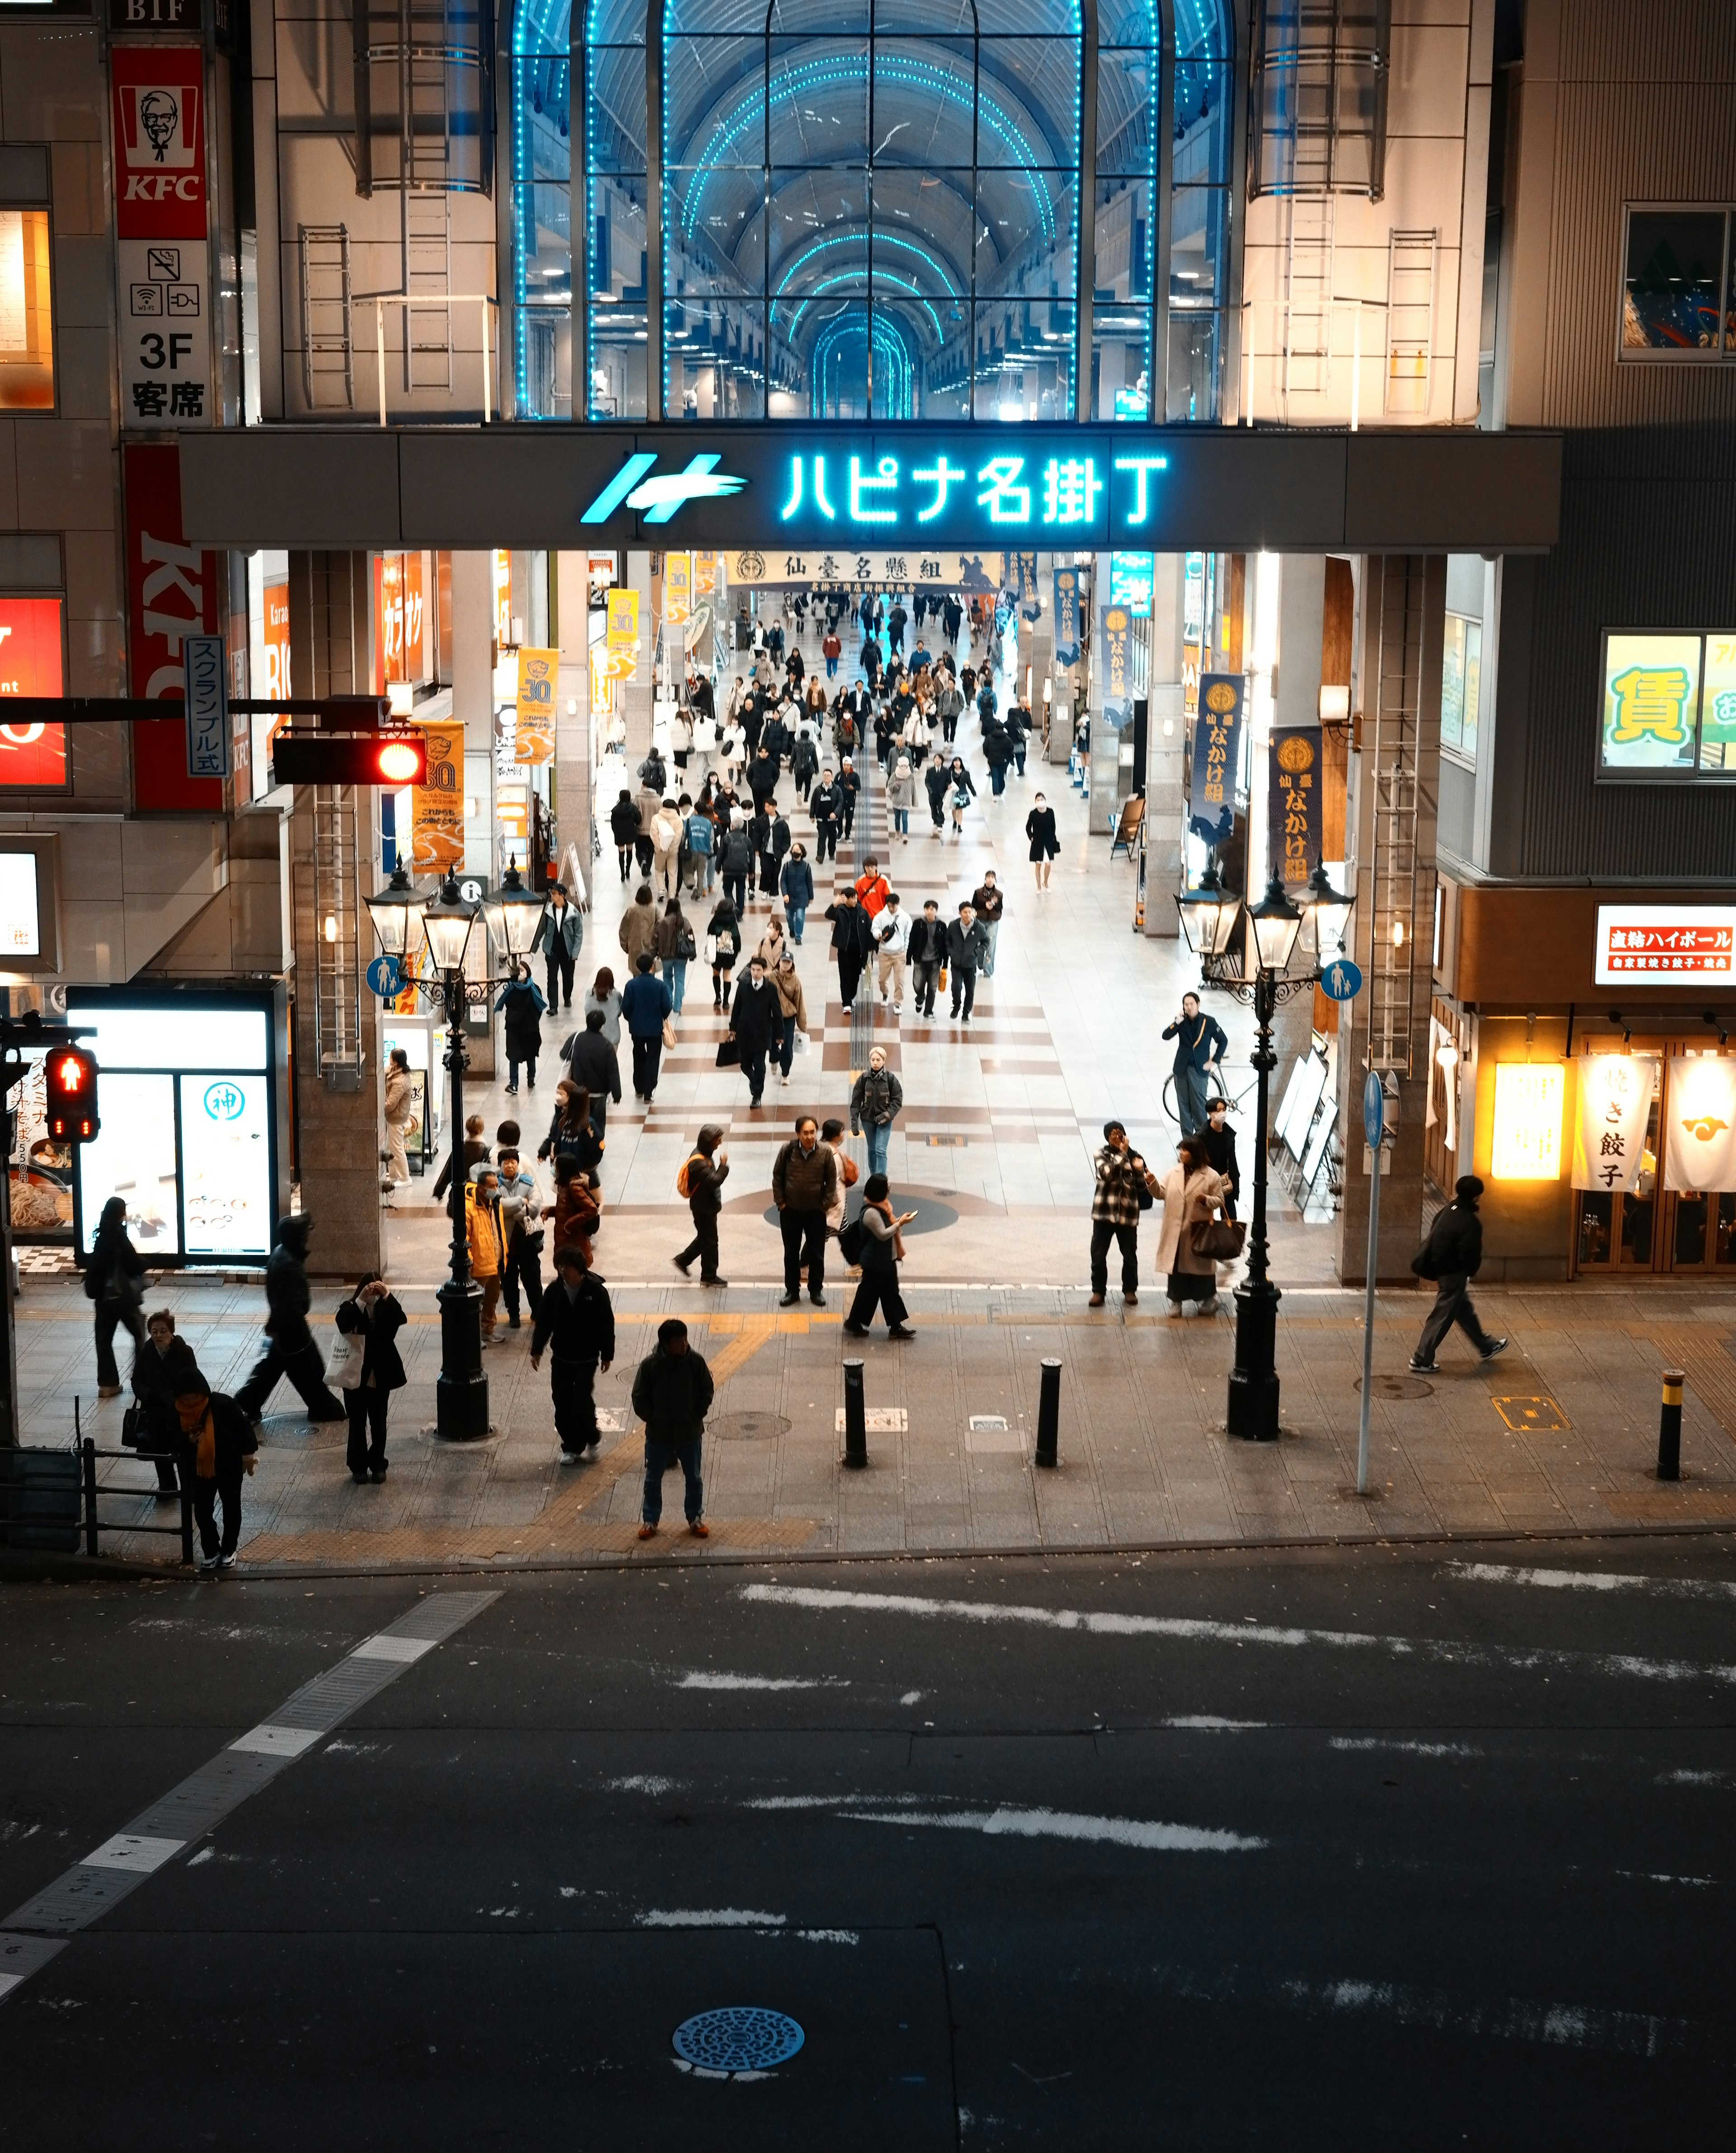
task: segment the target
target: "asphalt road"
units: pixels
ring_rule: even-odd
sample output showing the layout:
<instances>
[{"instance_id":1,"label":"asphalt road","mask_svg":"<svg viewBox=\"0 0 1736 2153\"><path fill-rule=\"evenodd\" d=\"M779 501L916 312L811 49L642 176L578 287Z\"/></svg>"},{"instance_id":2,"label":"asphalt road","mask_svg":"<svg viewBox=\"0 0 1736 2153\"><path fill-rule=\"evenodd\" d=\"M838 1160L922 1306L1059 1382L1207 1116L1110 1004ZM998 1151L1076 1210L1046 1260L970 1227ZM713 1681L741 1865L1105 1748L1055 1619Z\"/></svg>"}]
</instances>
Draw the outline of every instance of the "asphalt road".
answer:
<instances>
[{"instance_id":1,"label":"asphalt road","mask_svg":"<svg viewBox=\"0 0 1736 2153\"><path fill-rule=\"evenodd\" d=\"M514 1580L0 1587L0 1911L23 1907L242 1737L262 1756L311 1679L370 1667L376 1692L156 1866L0 1999L0 2082L13 2143L77 2134L104 2149L196 2145L932 2148L1020 2145L1635 2147L1727 2122L1735 2095L1736 1546L1696 1540L1301 1555L651 1569ZM797 2020L802 2047L763 2076L714 2076L684 2067L671 2036L693 2013L752 2005ZM496 1590L441 1644L354 1647L445 1594Z\"/></svg>"}]
</instances>

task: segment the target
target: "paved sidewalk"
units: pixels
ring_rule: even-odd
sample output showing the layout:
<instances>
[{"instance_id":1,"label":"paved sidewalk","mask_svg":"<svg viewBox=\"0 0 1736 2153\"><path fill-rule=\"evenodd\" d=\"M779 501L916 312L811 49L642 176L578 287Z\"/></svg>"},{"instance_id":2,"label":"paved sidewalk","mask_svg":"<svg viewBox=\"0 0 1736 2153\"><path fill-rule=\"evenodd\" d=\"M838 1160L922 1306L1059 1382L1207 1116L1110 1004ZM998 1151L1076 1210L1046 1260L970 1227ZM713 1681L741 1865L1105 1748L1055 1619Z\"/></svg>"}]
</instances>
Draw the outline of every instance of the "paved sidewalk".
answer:
<instances>
[{"instance_id":1,"label":"paved sidewalk","mask_svg":"<svg viewBox=\"0 0 1736 2153\"><path fill-rule=\"evenodd\" d=\"M529 1371L527 1330L486 1355L497 1435L478 1446L440 1446L430 1434L440 1333L430 1292L406 1291L408 1389L394 1397L388 1481L357 1488L344 1471L343 1427L309 1428L297 1412L267 1418L260 1469L246 1488L245 1565L364 1568L807 1553L1119 1548L1170 1544L1736 1524L1736 1296L1685 1292L1679 1281L1662 1290L1555 1288L1479 1295L1485 1322L1513 1336L1509 1352L1484 1367L1449 1342L1439 1376L1424 1383L1403 1370L1426 1301L1404 1292L1382 1296L1377 1340L1372 1500L1354 1495L1362 1297L1328 1289L1287 1293L1280 1320L1285 1438L1274 1446L1231 1441L1222 1432L1230 1321L1166 1318L1161 1296L1094 1313L1068 1291L911 1290L918 1344L857 1346L840 1335L841 1292L826 1311L778 1311L771 1293L731 1294L727 1308L681 1286L619 1291L619 1356L598 1395L614 1423L595 1463L559 1464L546 1377ZM633 1367L669 1313L686 1318L719 1385L705 1459L709 1543L681 1533L678 1479L665 1486L664 1532L646 1548L636 1540L642 1443L626 1407ZM90 1382L89 1311L74 1282L32 1280L19 1313L25 1428L38 1444L71 1436L74 1389ZM176 1284L182 1326L215 1386L233 1387L257 1350L257 1287ZM842 1362L847 1344L865 1358L870 1464L865 1474L842 1468ZM1661 1367L1688 1371L1681 1484L1653 1479ZM1059 1471L1032 1465L1041 1358L1064 1361ZM80 1424L104 1444L118 1443L120 1401L96 1405L84 1390ZM106 1554L157 1562L175 1544L114 1534ZM143 1487L147 1469L126 1458L104 1466L110 1488ZM136 1519L161 1515L141 1494Z\"/></svg>"}]
</instances>

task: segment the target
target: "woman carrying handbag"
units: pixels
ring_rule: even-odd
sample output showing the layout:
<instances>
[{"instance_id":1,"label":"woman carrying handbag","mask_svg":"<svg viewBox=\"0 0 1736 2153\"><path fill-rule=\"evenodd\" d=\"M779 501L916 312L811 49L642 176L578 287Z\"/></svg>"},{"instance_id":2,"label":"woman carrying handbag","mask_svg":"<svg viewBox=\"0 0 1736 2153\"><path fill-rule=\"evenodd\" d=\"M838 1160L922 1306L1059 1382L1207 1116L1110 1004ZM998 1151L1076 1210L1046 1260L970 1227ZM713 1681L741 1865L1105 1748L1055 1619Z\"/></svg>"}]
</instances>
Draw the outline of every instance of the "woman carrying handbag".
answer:
<instances>
[{"instance_id":1,"label":"woman carrying handbag","mask_svg":"<svg viewBox=\"0 0 1736 2153\"><path fill-rule=\"evenodd\" d=\"M1169 1169L1163 1182L1163 1223L1158 1250L1158 1269L1166 1273L1170 1316L1184 1315L1191 1306L1204 1315L1215 1314L1218 1257L1240 1254L1243 1229L1214 1219L1224 1202L1224 1183L1209 1164L1204 1143L1196 1136L1184 1136L1178 1145L1178 1164Z\"/></svg>"}]
</instances>

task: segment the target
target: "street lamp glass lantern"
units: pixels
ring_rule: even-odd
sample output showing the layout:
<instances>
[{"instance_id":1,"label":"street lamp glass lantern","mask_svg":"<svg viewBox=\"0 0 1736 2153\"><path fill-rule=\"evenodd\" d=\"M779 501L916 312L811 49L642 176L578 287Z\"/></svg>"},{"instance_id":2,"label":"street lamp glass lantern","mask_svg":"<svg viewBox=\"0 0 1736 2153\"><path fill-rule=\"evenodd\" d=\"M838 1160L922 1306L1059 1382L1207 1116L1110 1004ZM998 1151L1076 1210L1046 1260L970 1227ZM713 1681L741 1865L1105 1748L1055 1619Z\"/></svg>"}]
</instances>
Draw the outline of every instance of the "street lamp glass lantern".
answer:
<instances>
[{"instance_id":1,"label":"street lamp glass lantern","mask_svg":"<svg viewBox=\"0 0 1736 2153\"><path fill-rule=\"evenodd\" d=\"M386 887L366 900L379 945L384 954L400 960L409 954L420 936L426 900L415 891L405 866L400 862Z\"/></svg>"},{"instance_id":2,"label":"street lamp glass lantern","mask_svg":"<svg viewBox=\"0 0 1736 2153\"><path fill-rule=\"evenodd\" d=\"M435 969L444 975L461 972L469 938L475 923L478 908L462 898L454 878L449 875L435 900L425 906L423 924L430 958Z\"/></svg>"},{"instance_id":3,"label":"street lamp glass lantern","mask_svg":"<svg viewBox=\"0 0 1736 2153\"><path fill-rule=\"evenodd\" d=\"M1197 886L1176 898L1183 934L1192 953L1204 964L1223 958L1229 948L1241 903L1236 893L1223 887L1214 864L1209 862Z\"/></svg>"},{"instance_id":4,"label":"street lamp glass lantern","mask_svg":"<svg viewBox=\"0 0 1736 2153\"><path fill-rule=\"evenodd\" d=\"M483 901L489 929L497 945L513 959L527 958L533 949L547 905L547 895L525 888L515 860L510 862L500 887Z\"/></svg>"},{"instance_id":5,"label":"street lamp glass lantern","mask_svg":"<svg viewBox=\"0 0 1736 2153\"><path fill-rule=\"evenodd\" d=\"M1335 889L1328 880L1323 864L1317 864L1313 871L1301 906L1309 923L1312 951L1318 964L1328 963L1343 950L1355 898Z\"/></svg>"},{"instance_id":6,"label":"street lamp glass lantern","mask_svg":"<svg viewBox=\"0 0 1736 2153\"><path fill-rule=\"evenodd\" d=\"M1263 899L1249 909L1248 919L1260 970L1281 976L1287 970L1302 924L1303 913L1286 896L1280 878L1274 877Z\"/></svg>"}]
</instances>

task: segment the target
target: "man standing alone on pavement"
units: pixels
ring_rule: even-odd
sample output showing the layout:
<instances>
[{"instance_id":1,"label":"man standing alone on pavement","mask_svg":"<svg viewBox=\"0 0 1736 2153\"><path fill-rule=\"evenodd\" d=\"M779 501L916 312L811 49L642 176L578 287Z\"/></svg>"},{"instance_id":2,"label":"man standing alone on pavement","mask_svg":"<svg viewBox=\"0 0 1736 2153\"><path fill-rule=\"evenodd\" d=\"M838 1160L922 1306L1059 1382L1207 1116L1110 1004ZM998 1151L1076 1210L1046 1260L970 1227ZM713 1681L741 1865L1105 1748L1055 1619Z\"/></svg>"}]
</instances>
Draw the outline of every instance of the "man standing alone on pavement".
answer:
<instances>
[{"instance_id":1,"label":"man standing alone on pavement","mask_svg":"<svg viewBox=\"0 0 1736 2153\"><path fill-rule=\"evenodd\" d=\"M554 1260L556 1276L534 1318L530 1366L537 1371L545 1348L552 1348L551 1383L556 1427L565 1462L574 1462L599 1442L593 1390L596 1373L610 1368L615 1349L614 1322L610 1297L602 1282L593 1275L583 1251L574 1244L557 1248Z\"/></svg>"},{"instance_id":2,"label":"man standing alone on pavement","mask_svg":"<svg viewBox=\"0 0 1736 2153\"><path fill-rule=\"evenodd\" d=\"M660 1522L663 1476L677 1462L684 1475L685 1516L690 1535L707 1538L710 1530L702 1520L701 1442L705 1419L714 1397L714 1382L705 1360L690 1348L686 1324L672 1317L659 1326L657 1349L641 1362L633 1385L632 1411L644 1422L645 1462L639 1540L654 1537Z\"/></svg>"},{"instance_id":3,"label":"man standing alone on pavement","mask_svg":"<svg viewBox=\"0 0 1736 2153\"><path fill-rule=\"evenodd\" d=\"M831 1148L819 1143L817 1122L811 1115L798 1119L795 1136L781 1148L774 1163L772 1190L779 1213L784 1252L785 1292L780 1306L792 1306L799 1302L802 1271L806 1265L810 1300L815 1306L824 1306L823 1285L827 1214L837 1187L837 1161Z\"/></svg>"},{"instance_id":4,"label":"man standing alone on pavement","mask_svg":"<svg viewBox=\"0 0 1736 2153\"><path fill-rule=\"evenodd\" d=\"M1211 1087L1208 1078L1215 1072L1221 1082L1221 1058L1228 1046L1227 1036L1214 1018L1202 1012L1199 995L1190 991L1183 996L1181 1014L1162 1032L1162 1038L1176 1040L1173 1068L1177 1114L1183 1135L1197 1134L1206 1124Z\"/></svg>"},{"instance_id":5,"label":"man standing alone on pavement","mask_svg":"<svg viewBox=\"0 0 1736 2153\"><path fill-rule=\"evenodd\" d=\"M1104 1143L1096 1159L1096 1185L1092 1205L1091 1273L1091 1307L1102 1307L1106 1300L1107 1253L1112 1239L1118 1244L1122 1258L1123 1300L1130 1306L1138 1303L1138 1227L1140 1211L1156 1196L1158 1183L1142 1156L1130 1149L1123 1124L1112 1120L1104 1125Z\"/></svg>"},{"instance_id":6,"label":"man standing alone on pavement","mask_svg":"<svg viewBox=\"0 0 1736 2153\"><path fill-rule=\"evenodd\" d=\"M1490 1360L1506 1348L1509 1339L1485 1333L1469 1295L1469 1283L1480 1268L1483 1228L1476 1209L1485 1184L1475 1175L1464 1175L1456 1181L1454 1200L1437 1214L1423 1247L1412 1260L1412 1268L1419 1276L1438 1283L1438 1295L1409 1364L1413 1373L1437 1373L1436 1351L1455 1322L1461 1327L1482 1360Z\"/></svg>"}]
</instances>

